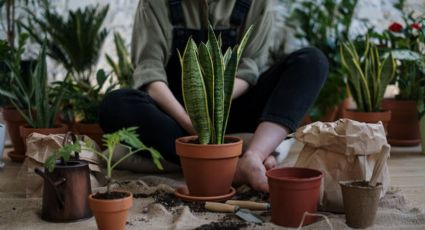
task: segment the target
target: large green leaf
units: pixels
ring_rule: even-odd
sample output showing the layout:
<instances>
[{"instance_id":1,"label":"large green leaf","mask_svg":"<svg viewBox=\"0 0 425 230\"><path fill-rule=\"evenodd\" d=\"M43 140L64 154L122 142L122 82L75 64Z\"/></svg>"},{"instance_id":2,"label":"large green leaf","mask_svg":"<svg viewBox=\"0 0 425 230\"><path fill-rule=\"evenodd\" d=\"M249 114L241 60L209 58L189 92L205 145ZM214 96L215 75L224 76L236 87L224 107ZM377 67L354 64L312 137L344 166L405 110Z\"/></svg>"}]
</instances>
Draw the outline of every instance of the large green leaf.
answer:
<instances>
[{"instance_id":1,"label":"large green leaf","mask_svg":"<svg viewBox=\"0 0 425 230\"><path fill-rule=\"evenodd\" d=\"M182 57L182 84L184 104L194 127L198 134L200 144L208 144L210 141L210 126L211 126L208 109L207 95L201 68L198 61L196 44L193 39L189 39Z\"/></svg>"},{"instance_id":2,"label":"large green leaf","mask_svg":"<svg viewBox=\"0 0 425 230\"><path fill-rule=\"evenodd\" d=\"M224 141L225 130L226 130L232 99L232 95L234 86L235 76L237 70L238 62L238 49L236 46L235 48L231 54L231 56L226 66L224 76L224 121L223 128L222 141Z\"/></svg>"}]
</instances>

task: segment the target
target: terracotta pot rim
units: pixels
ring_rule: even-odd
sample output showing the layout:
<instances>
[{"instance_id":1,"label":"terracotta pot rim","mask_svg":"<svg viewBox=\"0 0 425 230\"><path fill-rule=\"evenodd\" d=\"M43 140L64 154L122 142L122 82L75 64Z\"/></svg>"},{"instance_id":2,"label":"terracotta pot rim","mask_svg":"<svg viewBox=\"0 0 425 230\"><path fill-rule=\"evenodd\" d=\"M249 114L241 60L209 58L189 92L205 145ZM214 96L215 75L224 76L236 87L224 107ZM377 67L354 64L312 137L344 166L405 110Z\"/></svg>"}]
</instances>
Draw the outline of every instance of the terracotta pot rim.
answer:
<instances>
[{"instance_id":1,"label":"terracotta pot rim","mask_svg":"<svg viewBox=\"0 0 425 230\"><path fill-rule=\"evenodd\" d=\"M22 129L29 130L34 129L32 130L44 129L42 130L47 129L55 129L68 128L68 125L61 123L59 124L55 124L55 126L51 128L33 128L28 125L29 124L21 125L20 128Z\"/></svg>"},{"instance_id":2,"label":"terracotta pot rim","mask_svg":"<svg viewBox=\"0 0 425 230\"><path fill-rule=\"evenodd\" d=\"M277 168L271 169L266 172L266 175L268 178L280 181L297 182L306 182L315 181L320 179L323 178L323 172L319 170L315 169L299 167L285 167L281 168ZM291 178L276 176L272 174L277 171L281 171L283 170L300 170L309 171L315 173L319 174L318 175L310 177L304 178Z\"/></svg>"},{"instance_id":3,"label":"terracotta pot rim","mask_svg":"<svg viewBox=\"0 0 425 230\"><path fill-rule=\"evenodd\" d=\"M97 193L93 193L89 195L89 199L94 201L98 203L114 203L123 202L121 201L131 199L133 198L133 194L132 193L128 191L118 190L114 190L111 192L118 192L127 194L129 196L123 197L125 198L111 199L99 199L92 197Z\"/></svg>"},{"instance_id":4,"label":"terracotta pot rim","mask_svg":"<svg viewBox=\"0 0 425 230\"><path fill-rule=\"evenodd\" d=\"M221 148L224 146L238 145L242 140L241 138L234 136L225 136L225 139L230 139L235 140L234 142L219 144L201 144L189 143L186 141L194 140L198 138L198 136L194 135L192 136L186 136L180 137L176 139L176 143L177 143L190 146L197 146L195 147L203 146L207 146L211 148Z\"/></svg>"},{"instance_id":5,"label":"terracotta pot rim","mask_svg":"<svg viewBox=\"0 0 425 230\"><path fill-rule=\"evenodd\" d=\"M391 113L391 110L387 109L381 109L381 111L377 112L361 112L354 109L345 109L345 112L360 114L384 114Z\"/></svg>"}]
</instances>

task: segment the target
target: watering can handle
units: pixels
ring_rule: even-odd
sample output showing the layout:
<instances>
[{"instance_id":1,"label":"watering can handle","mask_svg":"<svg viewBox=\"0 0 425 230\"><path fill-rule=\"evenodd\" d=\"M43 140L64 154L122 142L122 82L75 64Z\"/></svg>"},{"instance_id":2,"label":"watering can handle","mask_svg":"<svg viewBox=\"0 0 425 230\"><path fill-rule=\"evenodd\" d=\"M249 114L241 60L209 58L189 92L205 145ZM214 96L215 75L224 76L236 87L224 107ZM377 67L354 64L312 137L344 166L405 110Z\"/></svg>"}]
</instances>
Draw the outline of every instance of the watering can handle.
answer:
<instances>
[{"instance_id":1,"label":"watering can handle","mask_svg":"<svg viewBox=\"0 0 425 230\"><path fill-rule=\"evenodd\" d=\"M76 143L78 141L76 136L73 132L69 131L65 134L62 144L62 146L63 146L68 143L70 138L71 138L72 143ZM79 160L79 153L77 152L75 152L75 159Z\"/></svg>"},{"instance_id":2,"label":"watering can handle","mask_svg":"<svg viewBox=\"0 0 425 230\"><path fill-rule=\"evenodd\" d=\"M63 209L64 207L64 201L60 195L59 190L57 189L57 185L58 186L66 181L66 178L62 178L59 180L55 182L53 182L50 178L46 176L47 175L38 168L36 168L35 167L34 172L43 178L52 186L55 191L57 200L58 200L60 208Z\"/></svg>"}]
</instances>

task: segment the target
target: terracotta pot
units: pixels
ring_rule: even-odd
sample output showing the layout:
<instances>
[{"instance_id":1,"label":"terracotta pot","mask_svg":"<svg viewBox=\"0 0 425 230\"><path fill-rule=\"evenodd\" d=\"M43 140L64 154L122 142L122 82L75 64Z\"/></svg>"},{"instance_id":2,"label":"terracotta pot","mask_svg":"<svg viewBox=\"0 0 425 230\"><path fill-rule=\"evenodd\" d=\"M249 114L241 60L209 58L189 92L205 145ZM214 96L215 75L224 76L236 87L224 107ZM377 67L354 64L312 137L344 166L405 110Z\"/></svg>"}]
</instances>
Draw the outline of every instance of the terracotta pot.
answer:
<instances>
[{"instance_id":1,"label":"terracotta pot","mask_svg":"<svg viewBox=\"0 0 425 230\"><path fill-rule=\"evenodd\" d=\"M124 230L128 216L128 210L132 207L133 199L133 195L129 192L120 191L120 192L128 194L125 198L109 200L99 199L93 198L94 194L89 195L89 205L95 217L98 229L101 230Z\"/></svg>"},{"instance_id":2,"label":"terracotta pot","mask_svg":"<svg viewBox=\"0 0 425 230\"><path fill-rule=\"evenodd\" d=\"M20 135L19 128L21 125L25 125L27 123L26 122L19 112L16 109L8 107L10 108L5 107L7 108L3 108L3 116L5 123L6 121L7 130L13 146L14 147L14 151L8 153L8 156L14 161L18 162L22 162L25 158L25 144Z\"/></svg>"},{"instance_id":3,"label":"terracotta pot","mask_svg":"<svg viewBox=\"0 0 425 230\"><path fill-rule=\"evenodd\" d=\"M56 126L58 127L50 128L43 128L39 129L35 128L31 128L27 126L20 126L20 134L22 139L26 144L26 140L29 135L33 133L38 133L46 135L53 134L64 134L68 131L68 127L64 124L60 124Z\"/></svg>"},{"instance_id":4,"label":"terracotta pot","mask_svg":"<svg viewBox=\"0 0 425 230\"><path fill-rule=\"evenodd\" d=\"M420 144L419 118L418 115L417 105L416 101L410 101L391 99L384 99L382 103L382 108L391 111L391 119L388 125L388 141L391 145L402 146L415 146Z\"/></svg>"},{"instance_id":5,"label":"terracotta pot","mask_svg":"<svg viewBox=\"0 0 425 230\"><path fill-rule=\"evenodd\" d=\"M96 124L82 123L75 123L74 127L77 133L82 135L86 135L96 142L96 143L103 151L106 147L103 144L102 138L104 133L102 129L99 124L95 123Z\"/></svg>"},{"instance_id":6,"label":"terracotta pot","mask_svg":"<svg viewBox=\"0 0 425 230\"><path fill-rule=\"evenodd\" d=\"M381 191L382 189L382 184L374 187L367 186L363 187L353 184L357 181L346 181L344 182L340 182L342 193L347 225L353 228L366 228L373 225L375 220L377 210ZM362 183L368 183L366 182L359 182Z\"/></svg>"},{"instance_id":7,"label":"terracotta pot","mask_svg":"<svg viewBox=\"0 0 425 230\"><path fill-rule=\"evenodd\" d=\"M320 191L321 181L323 176L322 172L314 169L290 167L286 168L277 168L269 170L266 174L268 178L270 198L271 202L271 221L275 224L287 227L297 227L301 224L302 218L305 212L314 213L316 212L320 197ZM306 216L302 226L313 223L316 219L316 217L310 216Z\"/></svg>"},{"instance_id":8,"label":"terracotta pot","mask_svg":"<svg viewBox=\"0 0 425 230\"><path fill-rule=\"evenodd\" d=\"M74 160L70 160L65 164L58 160L54 170L50 173L46 168L43 172L36 167L35 172L44 178L42 206L42 212L41 216L43 220L54 222L70 222L85 219L92 217L92 214L89 208L87 197L91 194L90 173L88 164L86 161Z\"/></svg>"},{"instance_id":9,"label":"terracotta pot","mask_svg":"<svg viewBox=\"0 0 425 230\"><path fill-rule=\"evenodd\" d=\"M425 154L425 116L423 116L420 120L420 129L421 141L421 145L422 153Z\"/></svg>"},{"instance_id":10,"label":"terracotta pot","mask_svg":"<svg viewBox=\"0 0 425 230\"><path fill-rule=\"evenodd\" d=\"M332 107L327 109L325 114L324 115L320 120L320 121L325 122L335 122L333 121L337 120L337 113L339 108L337 107L339 106L334 106Z\"/></svg>"},{"instance_id":11,"label":"terracotta pot","mask_svg":"<svg viewBox=\"0 0 425 230\"><path fill-rule=\"evenodd\" d=\"M229 193L236 169L238 158L242 151L242 147L243 141L237 137L225 137L225 144L215 144L203 145L193 143L197 140L197 136L190 136L176 139L176 151L180 158L183 172L189 191L190 195L194 196L205 197L218 196Z\"/></svg>"},{"instance_id":12,"label":"terracotta pot","mask_svg":"<svg viewBox=\"0 0 425 230\"><path fill-rule=\"evenodd\" d=\"M382 122L385 130L387 131L388 124L391 119L391 111L387 110L380 112L359 112L352 110L344 110L343 113L343 117L361 122L370 123L377 123L380 121Z\"/></svg>"}]
</instances>

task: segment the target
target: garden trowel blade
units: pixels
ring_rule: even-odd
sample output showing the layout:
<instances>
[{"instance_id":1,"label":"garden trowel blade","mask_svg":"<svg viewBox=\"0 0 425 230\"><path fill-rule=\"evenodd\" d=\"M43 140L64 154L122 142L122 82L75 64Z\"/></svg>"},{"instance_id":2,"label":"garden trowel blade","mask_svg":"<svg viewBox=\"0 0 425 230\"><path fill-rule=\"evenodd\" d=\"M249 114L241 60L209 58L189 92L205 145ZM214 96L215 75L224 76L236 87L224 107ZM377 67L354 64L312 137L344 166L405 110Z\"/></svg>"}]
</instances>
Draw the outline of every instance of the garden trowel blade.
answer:
<instances>
[{"instance_id":1,"label":"garden trowel blade","mask_svg":"<svg viewBox=\"0 0 425 230\"><path fill-rule=\"evenodd\" d=\"M250 210L246 209L238 209L235 213L238 217L245 221L252 223L260 224L264 222L264 221L252 213Z\"/></svg>"}]
</instances>

